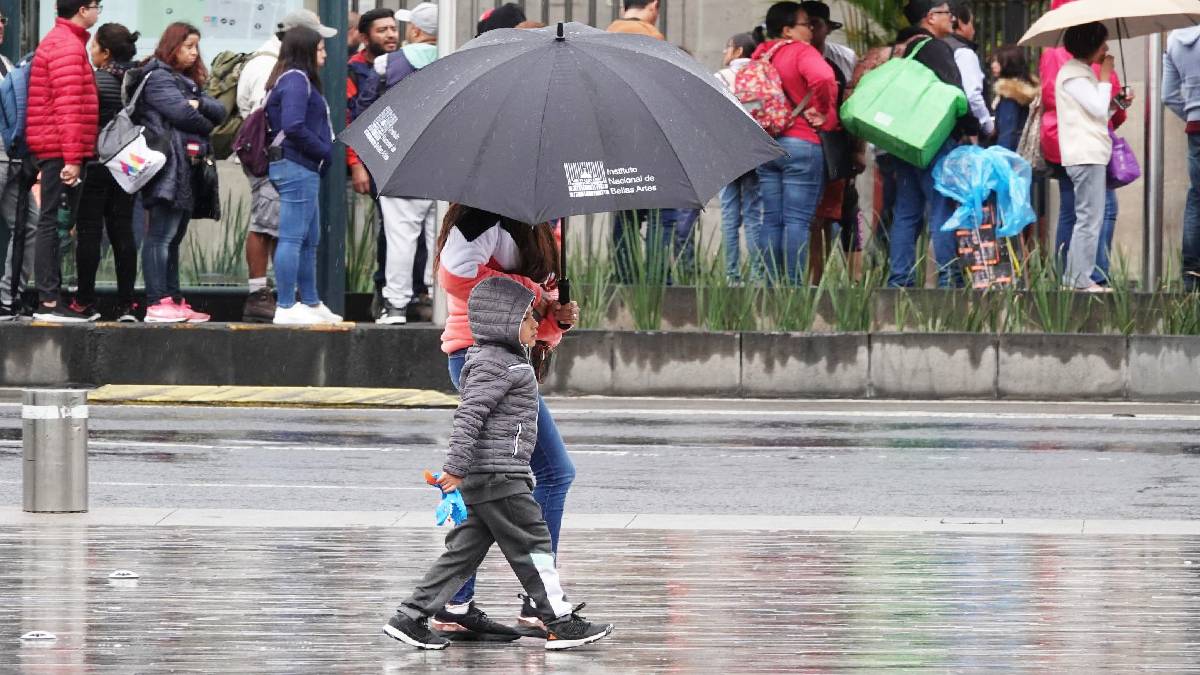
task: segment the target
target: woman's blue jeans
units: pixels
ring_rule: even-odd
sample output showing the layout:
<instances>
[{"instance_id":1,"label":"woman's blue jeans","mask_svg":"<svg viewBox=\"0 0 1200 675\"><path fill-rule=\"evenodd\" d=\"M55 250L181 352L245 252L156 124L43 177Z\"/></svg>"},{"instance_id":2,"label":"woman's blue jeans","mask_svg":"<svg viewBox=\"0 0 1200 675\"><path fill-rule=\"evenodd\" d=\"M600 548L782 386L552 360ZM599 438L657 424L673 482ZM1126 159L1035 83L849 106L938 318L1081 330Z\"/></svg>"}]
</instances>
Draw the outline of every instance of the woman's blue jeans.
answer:
<instances>
[{"instance_id":1,"label":"woman's blue jeans","mask_svg":"<svg viewBox=\"0 0 1200 675\"><path fill-rule=\"evenodd\" d=\"M744 228L750 275L750 279L757 279L762 277L762 232L763 212L757 172L751 171L736 179L720 192L726 273L730 280L741 280L740 251L741 247L739 230Z\"/></svg>"},{"instance_id":2,"label":"woman's blue jeans","mask_svg":"<svg viewBox=\"0 0 1200 675\"><path fill-rule=\"evenodd\" d=\"M285 159L270 163L269 176L280 196L280 210L279 233L274 259L279 308L294 307L298 286L301 302L314 307L321 302L317 291L316 256L320 236L318 210L320 174L290 160Z\"/></svg>"},{"instance_id":3,"label":"woman's blue jeans","mask_svg":"<svg viewBox=\"0 0 1200 675\"><path fill-rule=\"evenodd\" d=\"M179 278L179 248L190 221L190 212L178 209L168 204L156 204L150 208L149 221L142 248L143 275L148 305L153 305L165 298L181 298Z\"/></svg>"},{"instance_id":4,"label":"woman's blue jeans","mask_svg":"<svg viewBox=\"0 0 1200 675\"><path fill-rule=\"evenodd\" d=\"M759 188L763 207L763 248L767 257L767 271L776 282L786 279L793 285L803 285L810 225L814 217L825 184L823 151L820 145L797 138L781 137L777 141L789 154L758 167Z\"/></svg>"},{"instance_id":5,"label":"woman's blue jeans","mask_svg":"<svg viewBox=\"0 0 1200 675\"><path fill-rule=\"evenodd\" d=\"M541 396L539 394L538 433L530 464L536 480L533 496L542 509L542 513L550 534L553 549L556 554L567 493L575 477L575 468L552 416ZM449 355L449 374L454 387L459 390L460 376L465 362L466 350L461 350ZM472 576L451 600L451 604L464 604L473 599L476 577Z\"/></svg>"},{"instance_id":6,"label":"woman's blue jeans","mask_svg":"<svg viewBox=\"0 0 1200 675\"><path fill-rule=\"evenodd\" d=\"M1060 169L1054 172L1059 181L1060 207L1055 246L1061 268L1065 269L1076 221L1076 204L1073 184L1066 172ZM1119 209L1116 191L1110 188L1106 193L1105 208L1096 260L1096 270L1092 275L1092 280L1098 284L1105 285L1109 284L1110 266L1110 255Z\"/></svg>"}]
</instances>

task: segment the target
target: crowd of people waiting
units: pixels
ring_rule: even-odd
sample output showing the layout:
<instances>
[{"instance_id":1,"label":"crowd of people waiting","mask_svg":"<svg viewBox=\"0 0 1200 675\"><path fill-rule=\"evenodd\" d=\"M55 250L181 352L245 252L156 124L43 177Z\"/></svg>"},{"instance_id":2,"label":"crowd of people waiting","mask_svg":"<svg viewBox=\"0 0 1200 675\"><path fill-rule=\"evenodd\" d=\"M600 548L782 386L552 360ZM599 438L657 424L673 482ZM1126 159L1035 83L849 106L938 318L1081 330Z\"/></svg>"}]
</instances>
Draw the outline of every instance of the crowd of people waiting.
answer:
<instances>
[{"instance_id":1,"label":"crowd of people waiting","mask_svg":"<svg viewBox=\"0 0 1200 675\"><path fill-rule=\"evenodd\" d=\"M289 12L272 38L238 64L234 109L215 99L196 26L175 22L163 32L151 57L135 64L139 34L114 22L95 27L103 11L99 0L55 0L58 18L33 55L18 64L0 60L0 76L28 78L24 134L6 149L0 215L12 235L0 287L0 320L31 313L40 321L73 322L97 320L96 277L105 240L112 248L117 277L118 321L203 322L210 317L192 308L181 292L179 253L191 219L211 216L219 202L211 163L234 114L241 120L264 106L272 145L268 175L247 174L253 204L245 247L249 290L243 320L301 325L341 321L318 296L316 270L319 178L333 157L333 130L319 72L327 57L324 40L337 34L308 9ZM876 150L873 159L883 187L874 234L887 249L891 286L915 286L920 235L928 231L942 287L962 284L954 236L941 228L957 206L933 186L936 163L961 144L999 145L1016 151L1033 109L1040 120L1040 149L1059 188L1061 206L1055 242L1065 270L1064 285L1084 291L1105 291L1119 200L1104 178L1114 131L1126 121L1134 93L1118 81L1102 24L1071 28L1060 47L1044 50L1035 77L1023 49L1009 44L992 50L985 72L975 41L975 15L968 0L910 0L903 9L910 24L890 45L861 55L829 38L841 28L824 2L813 0L772 4L758 27L729 37L717 80L736 94L739 74L756 59L771 62L796 113L777 139L788 155L737 178L720 193L724 258L731 281L818 282L822 264L835 244L856 261L866 240L854 176L864 170L871 147L841 132L838 110L865 74L889 59L910 55L964 94L970 105L932 164L923 169ZM379 216L373 319L380 324L404 324L411 305L428 304L438 240L434 201L378 195L366 167L348 151L349 189L374 198ZM346 116L352 122L400 80L437 59L437 4L424 2L409 10L374 9L351 17ZM97 134L128 105L132 118L163 144L167 164L144 189L128 195L96 156ZM696 210L665 209L614 215L614 239L618 281L628 281L630 252L644 236L683 261L694 256ZM1165 102L1189 124L1191 180L1200 183L1200 100L1191 81L1200 77L1200 28L1173 34L1166 59ZM1185 212L1183 266L1185 286L1194 291L1200 282L1200 190L1192 187ZM624 0L624 12L607 30L660 38L657 0ZM476 31L537 27L515 2L485 12ZM77 289L70 295L61 289L62 239L71 226L76 232ZM18 289L31 278L37 290L37 307L23 308ZM139 245L145 288L144 305L135 298ZM848 164L849 175L832 175L831 164Z\"/></svg>"}]
</instances>

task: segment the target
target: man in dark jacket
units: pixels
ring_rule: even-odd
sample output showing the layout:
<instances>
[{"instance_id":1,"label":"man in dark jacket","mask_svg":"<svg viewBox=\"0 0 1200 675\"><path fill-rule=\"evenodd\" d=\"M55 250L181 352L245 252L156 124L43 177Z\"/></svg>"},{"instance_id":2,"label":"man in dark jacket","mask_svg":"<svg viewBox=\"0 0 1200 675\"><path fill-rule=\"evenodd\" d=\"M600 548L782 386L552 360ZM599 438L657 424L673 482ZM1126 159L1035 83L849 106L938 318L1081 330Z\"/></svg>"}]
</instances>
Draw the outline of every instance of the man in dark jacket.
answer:
<instances>
[{"instance_id":1,"label":"man in dark jacket","mask_svg":"<svg viewBox=\"0 0 1200 675\"><path fill-rule=\"evenodd\" d=\"M944 233L941 229L956 207L955 203L935 190L933 176L936 167L964 138L976 136L981 132L979 122L969 111L959 119L957 126L929 166L924 169L898 161L895 213L889 239L890 276L887 283L893 287L910 287L916 284L916 248L923 222L928 222L934 247L939 287L958 286L963 282L957 264L956 240L953 233ZM952 47L942 40L952 34L952 13L948 2L935 0L911 0L903 10L918 35L908 44L909 53L917 49L915 60L932 70L941 81L962 89L962 80Z\"/></svg>"},{"instance_id":2,"label":"man in dark jacket","mask_svg":"<svg viewBox=\"0 0 1200 675\"><path fill-rule=\"evenodd\" d=\"M461 401L454 418L448 453L438 485L446 492L459 490L468 509L467 519L446 535L446 550L384 628L384 634L420 649L444 649L449 641L430 630L427 622L477 569L494 542L498 544L546 627L546 650L568 649L605 638L614 627L586 622L566 600L556 568L549 531L532 493L534 481L529 465L537 437L538 411L538 386L528 351L535 343L539 320L533 310L534 293L512 279L494 276L477 284L468 299L468 317L475 344L468 350L461 376Z\"/></svg>"},{"instance_id":3,"label":"man in dark jacket","mask_svg":"<svg viewBox=\"0 0 1200 675\"><path fill-rule=\"evenodd\" d=\"M99 104L95 82L86 49L90 35L88 31L100 17L100 0L57 0L57 19L54 27L41 41L35 53L29 82L26 131L26 141L41 173L41 208L37 233L35 271L40 302L34 316L40 320L55 322L84 322L92 317L75 311L60 302L61 273L59 255L58 212L65 190L80 184L81 168L85 161L94 155L99 126Z\"/></svg>"},{"instance_id":4,"label":"man in dark jacket","mask_svg":"<svg viewBox=\"0 0 1200 675\"><path fill-rule=\"evenodd\" d=\"M974 40L976 35L975 14L969 5L963 0L954 0L950 6L952 14L952 34L943 39L954 51L954 55L960 74L963 87L972 113L979 122L984 137L992 137L995 128L992 113L984 96L985 77L980 64L977 45Z\"/></svg>"}]
</instances>

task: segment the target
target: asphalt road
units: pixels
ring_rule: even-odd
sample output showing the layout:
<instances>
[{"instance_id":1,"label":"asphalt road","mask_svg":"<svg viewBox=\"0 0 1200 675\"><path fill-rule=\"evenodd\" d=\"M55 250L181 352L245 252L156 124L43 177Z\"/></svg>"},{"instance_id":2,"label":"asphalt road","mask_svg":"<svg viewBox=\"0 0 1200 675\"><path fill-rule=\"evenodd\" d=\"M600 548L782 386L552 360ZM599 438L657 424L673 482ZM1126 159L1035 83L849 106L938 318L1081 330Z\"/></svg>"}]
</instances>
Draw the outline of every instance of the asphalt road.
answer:
<instances>
[{"instance_id":1,"label":"asphalt road","mask_svg":"<svg viewBox=\"0 0 1200 675\"><path fill-rule=\"evenodd\" d=\"M567 507L575 513L957 516L1028 518L1185 519L1200 517L1200 406L1060 405L1056 404L705 401L624 399L557 399L550 403L578 469ZM434 507L437 497L420 479L421 470L440 467L453 411L339 410L92 406L91 419L90 499L93 506L323 510L413 510ZM20 407L0 403L0 504L21 504Z\"/></svg>"}]
</instances>

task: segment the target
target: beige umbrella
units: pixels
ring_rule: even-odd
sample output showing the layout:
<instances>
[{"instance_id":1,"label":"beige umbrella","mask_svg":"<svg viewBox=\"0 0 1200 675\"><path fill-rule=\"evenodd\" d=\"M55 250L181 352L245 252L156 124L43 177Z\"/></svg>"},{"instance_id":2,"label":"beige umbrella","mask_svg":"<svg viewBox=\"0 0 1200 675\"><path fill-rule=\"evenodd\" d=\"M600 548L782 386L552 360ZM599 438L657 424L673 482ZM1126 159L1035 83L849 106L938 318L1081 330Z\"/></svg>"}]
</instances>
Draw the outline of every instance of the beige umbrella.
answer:
<instances>
[{"instance_id":1,"label":"beige umbrella","mask_svg":"<svg viewBox=\"0 0 1200 675\"><path fill-rule=\"evenodd\" d=\"M1022 37L1019 44L1028 47L1053 47L1060 44L1066 30L1071 27L1096 22L1106 24L1110 37L1118 39L1148 35L1200 25L1200 0L1077 0L1044 14Z\"/></svg>"}]
</instances>

